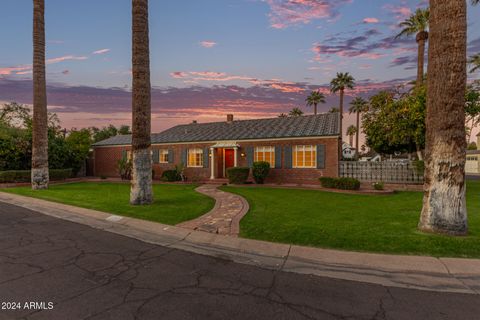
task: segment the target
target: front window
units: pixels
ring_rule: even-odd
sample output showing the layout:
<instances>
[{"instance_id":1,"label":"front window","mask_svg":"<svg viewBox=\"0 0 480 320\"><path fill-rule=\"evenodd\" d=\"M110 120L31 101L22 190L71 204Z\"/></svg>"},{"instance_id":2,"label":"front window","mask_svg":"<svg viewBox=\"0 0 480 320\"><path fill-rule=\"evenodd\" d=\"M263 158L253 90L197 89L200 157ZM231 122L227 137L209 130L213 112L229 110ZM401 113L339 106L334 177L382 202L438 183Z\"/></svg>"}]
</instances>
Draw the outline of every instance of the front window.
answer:
<instances>
[{"instance_id":1,"label":"front window","mask_svg":"<svg viewBox=\"0 0 480 320\"><path fill-rule=\"evenodd\" d=\"M203 150L199 148L195 148L191 149L188 149L188 167L203 167Z\"/></svg>"},{"instance_id":2,"label":"front window","mask_svg":"<svg viewBox=\"0 0 480 320\"><path fill-rule=\"evenodd\" d=\"M263 146L259 147L255 147L254 160L255 161L264 161L269 163L271 168L275 168L275 148L272 146Z\"/></svg>"},{"instance_id":3,"label":"front window","mask_svg":"<svg viewBox=\"0 0 480 320\"><path fill-rule=\"evenodd\" d=\"M159 163L168 163L169 159L168 161L168 153L169 153L167 149L162 149L160 150L159 151Z\"/></svg>"},{"instance_id":4,"label":"front window","mask_svg":"<svg viewBox=\"0 0 480 320\"><path fill-rule=\"evenodd\" d=\"M300 145L298 146L294 146L293 151L293 168L316 168L316 146L312 145Z\"/></svg>"}]
</instances>

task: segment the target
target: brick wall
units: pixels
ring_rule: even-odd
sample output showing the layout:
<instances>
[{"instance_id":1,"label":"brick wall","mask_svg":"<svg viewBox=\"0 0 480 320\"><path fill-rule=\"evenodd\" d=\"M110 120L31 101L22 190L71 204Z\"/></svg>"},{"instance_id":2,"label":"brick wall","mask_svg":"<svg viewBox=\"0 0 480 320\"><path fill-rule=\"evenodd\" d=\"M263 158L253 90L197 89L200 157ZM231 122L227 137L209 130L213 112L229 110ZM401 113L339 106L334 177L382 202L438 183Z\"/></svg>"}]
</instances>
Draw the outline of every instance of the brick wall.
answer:
<instances>
[{"instance_id":1,"label":"brick wall","mask_svg":"<svg viewBox=\"0 0 480 320\"><path fill-rule=\"evenodd\" d=\"M338 176L338 140L333 138L320 138L318 139L306 139L290 140L239 142L240 147L237 152L238 166L247 166L247 157L240 154L246 154L247 147L266 146L282 146L282 168L278 169L272 168L266 182L275 183L317 183L320 176L330 176L334 177ZM321 144L325 145L325 169L295 168L289 169L285 168L285 160L284 147L288 145L292 146L297 145L318 145ZM124 146L116 147L96 147L94 153L95 175L98 176L118 177L117 162L121 159L123 150L130 150L130 147ZM174 153L174 164L169 163L165 164L154 164L155 178L159 179L164 170L174 169L175 165L181 162L182 156L182 150L189 148L209 148L213 143L198 143L194 144L178 144L158 146L153 144L152 148L157 149L172 149ZM209 162L208 168L185 168L185 174L189 180L204 180L210 178L211 171ZM215 176L220 178L223 174L222 152L220 149L215 152L215 158L217 165L215 169Z\"/></svg>"}]
</instances>

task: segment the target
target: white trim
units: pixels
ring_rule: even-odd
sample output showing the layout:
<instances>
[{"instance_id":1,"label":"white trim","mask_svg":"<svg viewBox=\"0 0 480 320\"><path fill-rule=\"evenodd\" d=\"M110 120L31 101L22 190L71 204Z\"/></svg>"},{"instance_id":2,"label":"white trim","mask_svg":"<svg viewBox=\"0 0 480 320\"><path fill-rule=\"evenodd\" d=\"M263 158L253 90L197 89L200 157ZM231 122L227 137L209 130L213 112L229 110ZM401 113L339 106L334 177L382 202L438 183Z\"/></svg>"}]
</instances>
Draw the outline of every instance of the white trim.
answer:
<instances>
[{"instance_id":1,"label":"white trim","mask_svg":"<svg viewBox=\"0 0 480 320\"><path fill-rule=\"evenodd\" d=\"M255 146L254 149L254 163L255 161L259 161L258 159L258 155L259 153L263 153L263 161L267 162L269 163L271 168L275 168L275 162L276 158L275 151L275 146L273 145L263 145L259 146ZM274 158L270 159L272 161L267 161L265 155L267 152L272 154ZM267 150L268 148L268 152Z\"/></svg>"},{"instance_id":2,"label":"white trim","mask_svg":"<svg viewBox=\"0 0 480 320\"><path fill-rule=\"evenodd\" d=\"M191 148L187 149L187 167L190 168L203 168L204 166L204 152L203 148ZM199 152L195 152L195 155L199 154L201 155L200 159L201 165L191 165L189 164L190 160L190 152L194 150L197 151L201 151Z\"/></svg>"},{"instance_id":3,"label":"white trim","mask_svg":"<svg viewBox=\"0 0 480 320\"><path fill-rule=\"evenodd\" d=\"M297 169L316 169L317 167L317 151L318 153L317 146L315 145L293 145L292 148L292 168ZM297 147L312 147L314 148L310 151L312 152L313 150L315 151L313 159L313 165L311 166L298 166L293 165L295 163L293 162L297 162L298 164L298 160L296 161L294 161L294 157L296 157L296 151ZM305 149L303 150L304 156L303 163L305 163Z\"/></svg>"},{"instance_id":4,"label":"white trim","mask_svg":"<svg viewBox=\"0 0 480 320\"><path fill-rule=\"evenodd\" d=\"M168 149L162 148L163 149L158 149L159 155L159 164L168 164L169 162L168 156L169 154ZM161 161L162 157L162 151L166 151L167 159L167 161Z\"/></svg>"},{"instance_id":5,"label":"white trim","mask_svg":"<svg viewBox=\"0 0 480 320\"><path fill-rule=\"evenodd\" d=\"M226 177L226 173L225 158L225 148L222 148L223 160L223 173L222 178L225 178Z\"/></svg>"},{"instance_id":6,"label":"white trim","mask_svg":"<svg viewBox=\"0 0 480 320\"><path fill-rule=\"evenodd\" d=\"M237 157L238 151L238 147L234 147L234 167L237 167L238 165Z\"/></svg>"},{"instance_id":7,"label":"white trim","mask_svg":"<svg viewBox=\"0 0 480 320\"><path fill-rule=\"evenodd\" d=\"M211 174L210 179L215 179L215 150L214 148L210 148L211 156L210 160L211 170Z\"/></svg>"},{"instance_id":8,"label":"white trim","mask_svg":"<svg viewBox=\"0 0 480 320\"><path fill-rule=\"evenodd\" d=\"M261 139L252 139L236 140L236 142L255 142L266 141L264 142L273 141L279 141L302 140L328 139L332 138L337 139L340 137L337 135L333 136L320 136L298 137L275 138ZM207 144L216 143L219 141L191 141L187 142L178 142L156 143L152 143L151 146L173 145L196 144ZM131 144L124 144L122 145L113 145L93 146L93 148L116 147L131 147ZM223 140L218 140L221 141Z\"/></svg>"}]
</instances>

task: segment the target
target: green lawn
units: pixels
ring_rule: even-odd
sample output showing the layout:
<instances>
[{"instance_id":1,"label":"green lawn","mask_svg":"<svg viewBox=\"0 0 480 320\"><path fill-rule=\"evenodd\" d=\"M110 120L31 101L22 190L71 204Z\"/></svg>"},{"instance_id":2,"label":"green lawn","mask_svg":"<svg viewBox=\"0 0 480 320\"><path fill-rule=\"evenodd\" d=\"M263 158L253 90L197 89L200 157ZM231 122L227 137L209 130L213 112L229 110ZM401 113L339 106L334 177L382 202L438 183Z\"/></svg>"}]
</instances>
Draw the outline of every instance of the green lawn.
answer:
<instances>
[{"instance_id":1,"label":"green lawn","mask_svg":"<svg viewBox=\"0 0 480 320\"><path fill-rule=\"evenodd\" d=\"M400 192L396 194L372 196L331 193L314 190L302 190L267 188L223 187L223 190L236 193L245 197L250 205L250 212L241 220L240 233L242 237L285 243L359 251L439 256L472 257L480 258L480 182L469 181L467 187L467 202L469 218L469 235L465 237L454 237L420 233L416 230L422 203L422 192Z\"/></svg>"},{"instance_id":2,"label":"green lawn","mask_svg":"<svg viewBox=\"0 0 480 320\"><path fill-rule=\"evenodd\" d=\"M6 189L2 189L1 191L48 200L101 211L173 225L184 221L193 219L209 211L214 205L213 199L198 193L194 191L196 186L192 185L154 185L154 204L146 206L133 206L129 204L129 199L130 185L121 183L76 183L56 185L51 185L48 190L32 191L30 187L22 187Z\"/></svg>"}]
</instances>

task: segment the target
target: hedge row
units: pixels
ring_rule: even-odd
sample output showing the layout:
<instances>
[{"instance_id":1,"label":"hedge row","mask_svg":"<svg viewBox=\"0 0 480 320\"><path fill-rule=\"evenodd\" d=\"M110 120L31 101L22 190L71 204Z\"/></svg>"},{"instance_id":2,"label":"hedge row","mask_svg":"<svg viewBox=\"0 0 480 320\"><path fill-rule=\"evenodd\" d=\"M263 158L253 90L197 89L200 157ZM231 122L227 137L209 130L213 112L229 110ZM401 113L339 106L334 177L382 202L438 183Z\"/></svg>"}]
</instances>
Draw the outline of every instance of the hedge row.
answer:
<instances>
[{"instance_id":1,"label":"hedge row","mask_svg":"<svg viewBox=\"0 0 480 320\"><path fill-rule=\"evenodd\" d=\"M348 190L358 190L360 187L360 181L356 179L352 178L344 177L338 178L326 177L322 177L318 180L320 180L322 187L329 188Z\"/></svg>"},{"instance_id":2,"label":"hedge row","mask_svg":"<svg viewBox=\"0 0 480 320\"><path fill-rule=\"evenodd\" d=\"M24 182L31 182L31 170L10 170L8 171L0 171L0 183ZM72 169L50 169L49 174L50 180L63 180L72 177Z\"/></svg>"}]
</instances>

